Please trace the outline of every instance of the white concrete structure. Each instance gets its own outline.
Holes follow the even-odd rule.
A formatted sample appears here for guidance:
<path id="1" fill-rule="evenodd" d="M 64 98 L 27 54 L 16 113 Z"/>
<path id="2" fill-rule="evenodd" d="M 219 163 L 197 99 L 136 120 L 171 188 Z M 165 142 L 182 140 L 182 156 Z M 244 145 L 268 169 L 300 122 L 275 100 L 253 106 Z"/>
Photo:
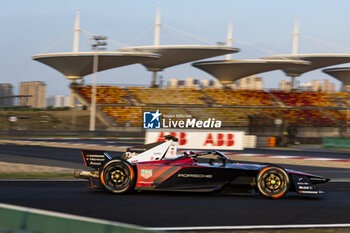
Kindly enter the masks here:
<path id="1" fill-rule="evenodd" d="M 340 68 L 336 68 L 324 69 L 323 72 L 329 75 L 330 75 L 335 78 L 342 82 L 344 87 L 348 90 L 350 90 L 350 67 L 338 67 Z"/>
<path id="2" fill-rule="evenodd" d="M 309 66 L 309 62 L 301 60 L 293 59 L 252 59 L 250 60 L 232 60 L 208 61 L 193 63 L 192 65 L 212 75 L 221 82 L 225 84 L 230 84 L 239 79 L 252 75 L 269 71 L 281 69 L 291 67 L 289 68 Z"/>
<path id="3" fill-rule="evenodd" d="M 157 54 L 161 55 L 159 59 L 151 61 L 144 61 L 140 63 L 146 67 L 148 71 L 152 71 L 153 73 L 152 86 L 156 86 L 157 76 L 157 72 L 161 71 L 169 67 L 204 59 L 223 55 L 238 52 L 240 49 L 235 48 L 220 46 L 198 45 L 159 45 L 155 46 L 146 46 L 130 47 L 122 48 L 117 51 L 122 52 L 140 52 Z"/>
<path id="4" fill-rule="evenodd" d="M 235 48 L 221 46 L 199 45 L 162 45 L 158 46 L 146 46 L 130 47 L 122 48 L 117 51 L 122 52 L 138 52 L 156 54 L 160 55 L 159 59 L 150 60 L 146 61 L 139 62 L 144 65 L 149 71 L 161 71 L 166 68 L 190 62 L 203 59 L 219 56 L 232 53 L 235 53 L 239 51 L 239 49 Z"/>
<path id="5" fill-rule="evenodd" d="M 336 65 L 350 62 L 350 54 L 288 54 L 284 55 L 277 55 L 264 57 L 261 59 L 272 60 L 274 59 L 279 60 L 301 60 L 310 62 L 311 63 L 307 66 L 289 67 L 281 68 L 286 74 L 288 76 L 292 77 L 296 77 L 301 75 L 304 73 L 321 68 L 333 65 Z"/>
<path id="6" fill-rule="evenodd" d="M 66 78 L 72 80 L 76 79 L 80 79 L 87 75 L 92 74 L 93 70 L 92 64 L 93 62 L 93 58 L 96 52 L 80 52 L 76 53 L 72 52 L 66 52 L 63 53 L 39 54 L 32 57 L 32 59 L 38 61 L 51 67 L 62 73 Z M 140 52 L 97 52 L 99 57 L 99 62 L 98 71 L 101 71 L 124 66 L 143 62 L 146 60 L 158 59 L 160 56 L 156 54 Z"/>

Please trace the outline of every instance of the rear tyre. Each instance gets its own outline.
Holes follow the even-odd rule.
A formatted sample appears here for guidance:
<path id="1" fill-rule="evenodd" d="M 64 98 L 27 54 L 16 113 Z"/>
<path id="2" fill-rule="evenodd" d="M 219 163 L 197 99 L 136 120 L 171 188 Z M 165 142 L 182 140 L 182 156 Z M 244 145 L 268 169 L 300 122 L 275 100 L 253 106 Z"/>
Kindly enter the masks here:
<path id="1" fill-rule="evenodd" d="M 102 185 L 107 191 L 118 194 L 126 192 L 131 190 L 134 188 L 136 179 L 134 170 L 130 164 L 124 161 L 116 160 L 112 160 L 105 164 L 100 171 L 100 181 Z"/>
<path id="2" fill-rule="evenodd" d="M 265 196 L 270 198 L 274 198 L 275 199 L 283 197 L 289 190 L 290 184 L 290 180 L 289 176 L 286 171 L 281 168 L 277 167 L 264 167 L 259 173 L 257 179 L 257 187 L 260 193 Z"/>

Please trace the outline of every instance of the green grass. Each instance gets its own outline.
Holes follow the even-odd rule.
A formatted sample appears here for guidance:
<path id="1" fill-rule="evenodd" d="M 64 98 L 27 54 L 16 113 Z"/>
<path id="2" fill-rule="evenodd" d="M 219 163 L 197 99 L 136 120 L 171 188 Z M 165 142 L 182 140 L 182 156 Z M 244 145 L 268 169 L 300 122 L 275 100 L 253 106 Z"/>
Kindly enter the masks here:
<path id="1" fill-rule="evenodd" d="M 311 229 L 284 229 L 264 230 L 248 230 L 220 231 L 186 231 L 183 233 L 339 233 L 350 233 L 350 229 L 348 228 L 330 228 L 322 229 L 318 228 L 315 228 Z"/>
<path id="2" fill-rule="evenodd" d="M 348 148 L 327 148 L 330 149 L 342 151 L 350 151 L 350 149 Z"/>
<path id="3" fill-rule="evenodd" d="M 258 148 L 265 149 L 280 150 L 300 150 L 299 148 L 287 147 L 283 147 L 277 146 L 273 147 L 269 147 L 265 146 L 267 147 L 256 147 Z"/>
<path id="4" fill-rule="evenodd" d="M 49 179 L 74 179 L 73 173 L 66 173 L 42 172 L 0 172 L 0 179 Z"/>

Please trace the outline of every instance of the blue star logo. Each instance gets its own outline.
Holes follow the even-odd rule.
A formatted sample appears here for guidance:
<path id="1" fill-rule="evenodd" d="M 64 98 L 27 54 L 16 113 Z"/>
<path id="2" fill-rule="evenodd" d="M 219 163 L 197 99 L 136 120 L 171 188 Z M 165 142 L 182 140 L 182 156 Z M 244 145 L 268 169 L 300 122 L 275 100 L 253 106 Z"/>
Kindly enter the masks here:
<path id="1" fill-rule="evenodd" d="M 158 109 L 157 111 L 155 111 L 143 112 L 143 128 L 148 129 L 157 129 L 161 127 L 161 114 Z"/>

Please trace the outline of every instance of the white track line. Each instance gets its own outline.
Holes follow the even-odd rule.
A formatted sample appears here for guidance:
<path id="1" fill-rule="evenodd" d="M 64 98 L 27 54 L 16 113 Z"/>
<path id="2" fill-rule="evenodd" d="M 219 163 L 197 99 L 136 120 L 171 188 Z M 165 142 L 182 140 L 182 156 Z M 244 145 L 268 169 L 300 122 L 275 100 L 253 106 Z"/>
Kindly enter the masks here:
<path id="1" fill-rule="evenodd" d="M 279 225 L 269 225 L 235 226 L 204 226 L 182 227 L 158 227 L 142 228 L 148 230 L 171 231 L 178 231 L 201 230 L 243 230 L 266 229 L 285 229 L 308 228 L 343 228 L 350 227 L 350 223 L 341 223 L 337 224 L 301 224 Z M 139 226 L 128 224 L 109 221 L 93 218 L 61 213 L 57 212 L 24 207 L 0 203 L 0 208 L 5 208 L 15 210 L 24 211 L 32 213 L 41 214 L 49 216 L 59 217 L 69 219 L 91 222 L 116 226 L 120 226 L 132 228 L 136 228 Z"/>
<path id="2" fill-rule="evenodd" d="M 148 230 L 170 231 L 183 231 L 204 230 L 244 230 L 265 229 L 285 229 L 306 228 L 343 228 L 350 227 L 350 223 L 342 223 L 340 224 L 301 224 L 279 225 L 263 225 L 241 226 L 212 226 L 190 227 L 158 227 L 144 228 Z"/>

